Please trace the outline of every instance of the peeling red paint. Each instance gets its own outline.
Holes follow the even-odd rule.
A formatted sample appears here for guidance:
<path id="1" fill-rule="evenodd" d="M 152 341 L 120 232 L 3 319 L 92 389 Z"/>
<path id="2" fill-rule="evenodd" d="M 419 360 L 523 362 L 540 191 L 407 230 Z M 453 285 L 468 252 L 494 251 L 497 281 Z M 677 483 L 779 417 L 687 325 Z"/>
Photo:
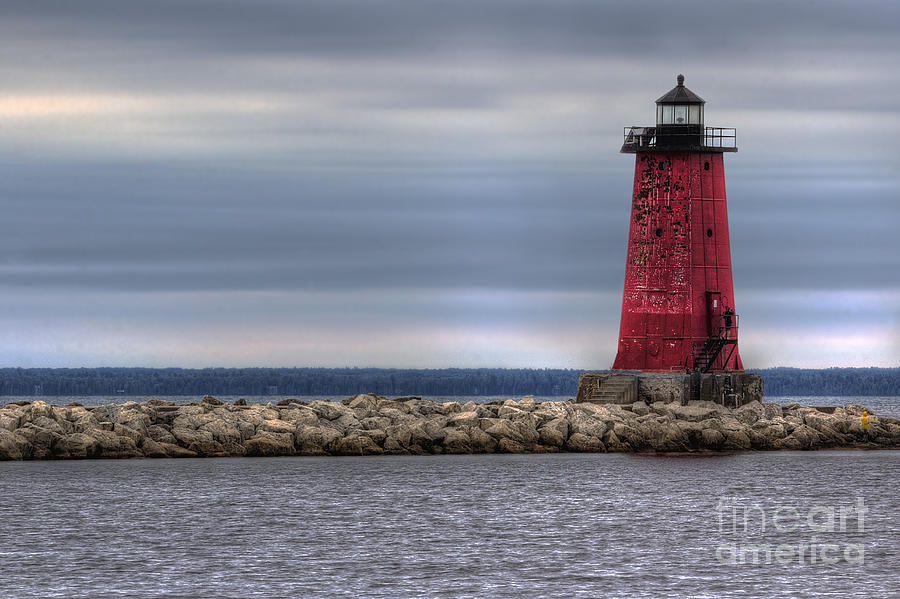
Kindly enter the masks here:
<path id="1" fill-rule="evenodd" d="M 735 312 L 727 213 L 723 154 L 719 152 L 658 151 L 637 153 L 618 352 L 613 369 L 665 371 L 692 369 L 696 357 L 728 309 Z M 743 371 L 736 343 L 733 352 L 728 348 L 720 354 L 712 366 L 713 371 L 731 370 Z M 737 328 L 727 334 L 736 341 Z"/>

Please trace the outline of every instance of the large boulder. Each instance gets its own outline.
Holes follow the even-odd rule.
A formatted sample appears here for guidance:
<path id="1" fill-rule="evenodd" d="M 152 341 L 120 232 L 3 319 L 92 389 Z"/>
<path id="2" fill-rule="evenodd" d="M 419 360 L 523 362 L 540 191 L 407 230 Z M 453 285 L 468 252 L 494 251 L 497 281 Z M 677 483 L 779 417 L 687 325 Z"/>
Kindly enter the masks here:
<path id="1" fill-rule="evenodd" d="M 343 438 L 338 442 L 336 450 L 333 452 L 339 455 L 380 455 L 384 453 L 383 449 L 374 442 L 369 436 L 355 433 Z"/>
<path id="2" fill-rule="evenodd" d="M 496 451 L 498 444 L 496 439 L 479 427 L 471 427 L 467 430 L 470 440 L 470 444 L 474 453 L 492 453 Z"/>
<path id="3" fill-rule="evenodd" d="M 97 457 L 100 453 L 100 443 L 93 437 L 83 433 L 74 433 L 67 436 L 63 441 L 63 449 L 70 458 L 92 458 Z"/>
<path id="4" fill-rule="evenodd" d="M 446 427 L 442 444 L 445 453 L 456 454 L 468 454 L 473 452 L 472 448 L 470 435 L 466 431 L 459 428 L 451 427 Z"/>
<path id="5" fill-rule="evenodd" d="M 295 454 L 294 443 L 294 438 L 292 434 L 288 433 L 267 432 L 263 431 L 252 438 L 245 441 L 243 445 L 247 456 L 287 456 Z"/>
<path id="6" fill-rule="evenodd" d="M 747 425 L 752 425 L 761 419 L 766 418 L 766 410 L 762 403 L 757 401 L 752 401 L 733 410 L 733 416 L 739 421 Z"/>
<path id="7" fill-rule="evenodd" d="M 569 436 L 565 444 L 565 449 L 574 452 L 585 452 L 590 453 L 603 452 L 605 447 L 599 438 L 577 432 Z"/>
<path id="8" fill-rule="evenodd" d="M 448 426 L 455 427 L 459 427 L 478 426 L 480 418 L 479 418 L 477 410 L 470 410 L 472 411 L 459 412 L 450 417 L 448 421 Z"/>
<path id="9" fill-rule="evenodd" d="M 590 412 L 580 411 L 575 411 L 568 422 L 569 434 L 579 433 L 591 437 L 595 437 L 599 439 L 603 437 L 607 429 L 616 424 L 622 422 L 617 420 L 605 420 L 601 418 L 606 415 L 602 413 L 595 414 Z"/>
<path id="10" fill-rule="evenodd" d="M 25 440 L 8 430 L 0 428 L 0 461 L 15 460 L 21 460 L 26 456 L 24 451 L 22 445 L 26 443 Z"/>
<path id="11" fill-rule="evenodd" d="M 295 445 L 300 455 L 327 455 L 336 449 L 342 437 L 339 433 L 332 428 L 321 426 L 302 426 L 294 431 Z"/>
<path id="12" fill-rule="evenodd" d="M 569 424 L 565 418 L 556 418 L 546 423 L 538 430 L 540 443 L 546 446 L 560 448 L 565 444 L 569 436 Z"/>
<path id="13" fill-rule="evenodd" d="M 14 434 L 26 440 L 31 449 L 25 453 L 24 457 L 34 459 L 42 459 L 53 458 L 57 452 L 60 442 L 65 438 L 61 434 L 28 422 L 27 424 L 18 428 Z"/>
<path id="14" fill-rule="evenodd" d="M 674 415 L 676 419 L 692 422 L 699 422 L 713 418 L 723 413 L 726 409 L 711 402 L 691 402 L 687 405 L 683 406 L 675 406 L 673 410 Z"/>
<path id="15" fill-rule="evenodd" d="M 345 401 L 346 405 L 352 409 L 357 410 L 365 416 L 377 411 L 380 398 L 373 394 L 361 394 L 354 396 Z"/>

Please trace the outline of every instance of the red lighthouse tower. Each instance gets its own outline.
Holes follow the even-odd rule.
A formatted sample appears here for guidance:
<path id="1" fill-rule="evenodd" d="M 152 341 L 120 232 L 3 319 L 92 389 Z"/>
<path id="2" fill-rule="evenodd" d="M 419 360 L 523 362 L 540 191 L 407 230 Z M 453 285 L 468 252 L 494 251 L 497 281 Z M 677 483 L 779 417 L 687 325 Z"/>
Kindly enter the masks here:
<path id="1" fill-rule="evenodd" d="M 738 317 L 735 311 L 728 226 L 723 153 L 737 151 L 735 129 L 704 127 L 704 100 L 685 87 L 683 75 L 678 75 L 677 86 L 656 101 L 656 125 L 652 127 L 627 127 L 621 152 L 636 154 L 632 205 L 618 351 L 613 369 L 652 371 L 709 372 L 744 371 L 737 347 Z"/>

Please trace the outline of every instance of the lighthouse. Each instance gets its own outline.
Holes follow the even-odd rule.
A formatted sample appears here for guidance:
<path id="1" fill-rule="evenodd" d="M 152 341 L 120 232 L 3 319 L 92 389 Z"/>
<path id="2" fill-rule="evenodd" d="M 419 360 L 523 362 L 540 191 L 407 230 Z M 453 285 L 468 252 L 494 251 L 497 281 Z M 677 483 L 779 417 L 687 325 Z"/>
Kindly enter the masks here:
<path id="1" fill-rule="evenodd" d="M 612 370 L 626 370 L 705 373 L 743 372 L 738 347 L 739 316 L 736 307 L 733 287 L 723 154 L 737 151 L 735 129 L 704 126 L 704 100 L 684 86 L 684 77 L 678 74 L 676 86 L 656 101 L 656 125 L 626 127 L 621 152 L 636 155 L 618 349 Z"/>

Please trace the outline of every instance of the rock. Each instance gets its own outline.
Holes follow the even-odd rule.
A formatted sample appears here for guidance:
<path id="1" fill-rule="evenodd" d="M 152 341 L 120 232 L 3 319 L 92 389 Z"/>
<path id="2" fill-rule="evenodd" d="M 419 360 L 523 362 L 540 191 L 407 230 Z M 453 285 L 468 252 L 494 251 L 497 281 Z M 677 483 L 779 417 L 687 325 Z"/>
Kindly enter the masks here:
<path id="1" fill-rule="evenodd" d="M 236 446 L 240 446 L 244 440 L 252 437 L 255 433 L 255 427 L 246 423 L 237 423 L 227 422 L 223 420 L 206 423 L 198 430 L 210 433 L 212 439 L 218 443 L 230 453 L 234 453 Z"/>
<path id="2" fill-rule="evenodd" d="M 295 442 L 298 452 L 302 455 L 326 455 L 336 449 L 342 436 L 333 429 L 328 427 L 312 426 L 301 426 L 294 434 Z"/>
<path id="3" fill-rule="evenodd" d="M 176 439 L 179 445 L 186 448 L 199 453 L 198 448 L 211 446 L 215 441 L 212 434 L 206 430 L 198 430 L 191 428 L 173 427 L 171 431 L 172 436 Z"/>
<path id="4" fill-rule="evenodd" d="M 0 430 L 6 430 L 11 432 L 16 430 L 19 425 L 19 418 L 10 416 L 6 414 L 0 414 Z"/>
<path id="5" fill-rule="evenodd" d="M 166 457 L 177 458 L 181 458 L 198 457 L 196 452 L 187 449 L 174 444 L 164 443 L 159 443 L 159 448 L 166 453 Z"/>
<path id="6" fill-rule="evenodd" d="M 64 449 L 70 458 L 92 458 L 97 457 L 100 453 L 101 448 L 99 442 L 95 438 L 83 433 L 73 433 L 65 438 L 63 442 Z"/>
<path id="7" fill-rule="evenodd" d="M 484 431 L 501 442 L 505 439 L 524 445 L 534 444 L 538 442 L 540 437 L 536 429 L 525 424 L 501 419 Z"/>
<path id="8" fill-rule="evenodd" d="M 135 444 L 135 446 L 139 446 L 143 439 L 143 435 L 139 432 L 125 425 L 116 423 L 114 426 L 113 432 L 118 435 L 130 438 Z"/>
<path id="9" fill-rule="evenodd" d="M 169 429 L 161 425 L 153 425 L 148 428 L 147 436 L 159 443 L 177 444 L 177 440 L 171 433 Z"/>
<path id="10" fill-rule="evenodd" d="M 515 419 L 518 417 L 524 416 L 526 412 L 513 405 L 504 405 L 500 407 L 498 412 L 498 416 L 503 419 Z"/>
<path id="11" fill-rule="evenodd" d="M 654 451 L 661 452 L 680 452 L 689 451 L 691 440 L 687 430 L 678 423 L 670 420 L 663 419 L 656 428 L 656 432 L 648 440 L 650 446 Z M 621 443 L 616 435 L 613 432 L 607 440 L 607 444 L 610 451 L 614 446 L 618 452 L 621 447 Z M 614 442 L 612 437 L 615 437 Z"/>
<path id="12" fill-rule="evenodd" d="M 353 434 L 340 440 L 335 452 L 339 455 L 381 455 L 383 451 L 370 437 L 358 434 Z"/>
<path id="13" fill-rule="evenodd" d="M 672 410 L 675 417 L 680 420 L 684 420 L 694 422 L 699 422 L 713 418 L 724 411 L 718 406 L 709 402 L 692 402 L 688 405 L 684 406 L 678 405 Z M 702 403 L 711 405 L 697 405 Z"/>
<path id="14" fill-rule="evenodd" d="M 747 425 L 752 425 L 761 419 L 766 417 L 766 410 L 762 403 L 755 401 L 753 401 L 737 408 L 733 412 L 734 417 L 741 422 Z"/>
<path id="15" fill-rule="evenodd" d="M 116 426 L 125 426 L 143 436 L 146 436 L 151 425 L 151 417 L 139 411 L 130 411 L 120 415 L 118 423 L 114 427 L 114 431 Z"/>
<path id="16" fill-rule="evenodd" d="M 245 455 L 250 456 L 286 456 L 295 454 L 294 445 L 294 439 L 293 435 L 288 433 L 266 432 L 262 432 L 244 442 Z"/>
<path id="17" fill-rule="evenodd" d="M 355 416 L 350 408 L 339 403 L 327 401 L 314 401 L 309 406 L 319 417 L 329 421 L 336 420 L 346 415 L 351 415 Z"/>
<path id="18" fill-rule="evenodd" d="M 345 400 L 347 406 L 353 409 L 358 409 L 368 413 L 368 412 L 377 411 L 378 405 L 379 397 L 373 394 L 362 394 L 351 397 L 349 400 Z"/>
<path id="19" fill-rule="evenodd" d="M 775 441 L 773 445 L 775 449 L 803 450 L 812 449 L 819 441 L 819 436 L 816 431 L 805 425 L 801 425 L 796 428 L 786 437 Z"/>
<path id="20" fill-rule="evenodd" d="M 525 446 L 514 440 L 507 438 L 501 438 L 498 443 L 498 450 L 502 453 L 524 453 L 526 450 Z"/>
<path id="21" fill-rule="evenodd" d="M 541 444 L 551 447 L 560 448 L 566 443 L 569 435 L 569 423 L 563 418 L 556 418 L 543 425 L 539 430 L 539 439 Z"/>
<path id="22" fill-rule="evenodd" d="M 385 447 L 386 449 L 389 442 L 394 442 L 402 448 L 408 448 L 412 441 L 412 432 L 410 426 L 405 424 L 390 425 L 385 430 L 387 437 L 385 441 Z"/>
<path id="23" fill-rule="evenodd" d="M 144 403 L 148 406 L 161 407 L 167 407 L 176 406 L 175 402 L 166 400 L 155 399 L 151 399 Z"/>
<path id="24" fill-rule="evenodd" d="M 467 432 L 458 428 L 446 427 L 442 444 L 444 448 L 445 453 L 460 454 L 465 454 L 472 453 L 471 439 Z"/>
<path id="25" fill-rule="evenodd" d="M 637 401 L 630 405 L 625 407 L 635 414 L 639 416 L 646 415 L 650 413 L 650 409 L 646 402 L 642 401 Z"/>
<path id="26" fill-rule="evenodd" d="M 607 421 L 611 426 L 620 421 L 601 419 L 606 415 L 605 411 L 594 414 L 586 413 L 583 411 L 576 411 L 568 422 L 568 435 L 579 433 L 591 437 L 602 438 L 608 428 Z"/>
<path id="27" fill-rule="evenodd" d="M 223 402 L 222 402 L 213 396 L 209 395 L 204 395 L 201 401 L 201 405 L 204 404 L 212 405 L 216 406 L 223 405 Z"/>
<path id="28" fill-rule="evenodd" d="M 34 459 L 44 459 L 53 457 L 55 446 L 59 444 L 63 438 L 61 434 L 35 425 L 29 422 L 15 431 L 14 435 L 24 438 L 30 446 L 30 450 L 27 454 L 23 451 L 24 457 Z M 44 402 L 35 402 L 35 404 L 40 404 Z"/>
<path id="29" fill-rule="evenodd" d="M 163 458 L 168 457 L 168 453 L 162 445 L 150 438 L 145 438 L 141 446 L 141 450 L 144 456 L 150 458 Z"/>
<path id="30" fill-rule="evenodd" d="M 67 427 L 71 429 L 67 431 L 63 429 L 62 424 L 57 420 L 43 416 L 38 416 L 32 420 L 32 424 L 37 427 L 46 429 L 58 434 L 63 435 L 69 432 L 74 432 L 74 426 L 70 423 L 64 420 L 63 421 Z"/>
<path id="31" fill-rule="evenodd" d="M 479 427 L 472 427 L 466 431 L 469 436 L 473 453 L 492 453 L 496 451 L 498 444 L 494 438 Z"/>
<path id="32" fill-rule="evenodd" d="M 517 401 L 517 406 L 520 410 L 529 411 L 533 411 L 536 407 L 536 402 L 534 398 L 529 396 L 530 397 L 525 397 L 518 402 Z"/>
<path id="33" fill-rule="evenodd" d="M 593 453 L 605 451 L 603 444 L 598 438 L 581 433 L 575 432 L 566 440 L 565 447 L 568 451 L 579 452 L 586 452 Z"/>
<path id="34" fill-rule="evenodd" d="M 448 426 L 459 427 L 478 426 L 478 424 L 480 419 L 476 410 L 460 412 L 451 416 L 448 422 Z"/>
<path id="35" fill-rule="evenodd" d="M 247 402 L 245 398 L 240 398 L 236 400 L 235 401 L 233 405 L 238 406 L 248 406 Z"/>
<path id="36" fill-rule="evenodd" d="M 291 423 L 296 426 L 318 426 L 319 420 L 317 413 L 311 408 L 304 406 L 298 406 L 291 409 L 281 411 L 281 420 Z"/>
<path id="37" fill-rule="evenodd" d="M 274 433 L 284 433 L 293 436 L 296 427 L 291 423 L 276 419 L 271 419 L 262 421 L 257 427 L 257 431 L 266 431 Z"/>
<path id="38" fill-rule="evenodd" d="M 363 430 L 359 430 L 357 434 L 368 437 L 370 439 L 377 445 L 381 446 L 385 440 L 387 436 L 384 430 L 380 429 L 365 429 Z"/>
<path id="39" fill-rule="evenodd" d="M 133 439 L 125 436 L 118 436 L 114 432 L 101 429 L 97 429 L 91 432 L 89 436 L 95 438 L 99 447 L 97 457 L 106 458 L 115 458 L 117 459 L 139 457 L 143 456 Z"/>
<path id="40" fill-rule="evenodd" d="M 504 401 L 487 404 L 447 402 L 440 404 L 413 398 L 400 402 L 365 393 L 341 402 L 317 401 L 305 406 L 299 400 L 265 405 L 226 406 L 206 399 L 199 405 L 176 406 L 159 400 L 95 407 L 71 406 L 54 407 L 42 402 L 0 406 L 0 460 L 101 458 L 266 455 L 353 455 L 573 451 L 720 451 L 859 447 L 862 441 L 861 415 L 865 407 L 857 405 L 829 408 L 751 402 L 733 410 L 710 402 L 632 404 L 627 406 L 563 402 Z M 870 412 L 868 447 L 900 448 L 900 420 L 880 417 Z"/>
<path id="41" fill-rule="evenodd" d="M 17 460 L 21 460 L 25 457 L 21 447 L 21 442 L 17 441 L 16 436 L 13 432 L 4 429 L 0 429 L 0 461 Z"/>
<path id="42" fill-rule="evenodd" d="M 276 403 L 276 406 L 281 407 L 286 407 L 294 405 L 306 405 L 304 402 L 296 398 L 286 398 Z"/>
<path id="43" fill-rule="evenodd" d="M 385 429 L 391 425 L 391 419 L 381 416 L 373 417 L 365 418 L 359 422 L 362 430 L 370 431 L 373 430 L 381 430 Z"/>
<path id="44" fill-rule="evenodd" d="M 765 412 L 764 418 L 767 420 L 771 420 L 775 418 L 781 418 L 783 415 L 783 411 L 782 406 L 778 404 L 768 403 L 763 403 L 763 405 Z"/>
<path id="45" fill-rule="evenodd" d="M 712 428 L 702 429 L 700 439 L 702 448 L 714 450 L 721 448 L 725 441 L 725 435 L 720 431 Z"/>
<path id="46" fill-rule="evenodd" d="M 531 413 L 535 422 L 536 427 L 540 427 L 551 421 L 559 418 L 568 419 L 571 414 L 571 404 L 567 402 L 542 402 L 536 406 L 535 410 Z"/>

